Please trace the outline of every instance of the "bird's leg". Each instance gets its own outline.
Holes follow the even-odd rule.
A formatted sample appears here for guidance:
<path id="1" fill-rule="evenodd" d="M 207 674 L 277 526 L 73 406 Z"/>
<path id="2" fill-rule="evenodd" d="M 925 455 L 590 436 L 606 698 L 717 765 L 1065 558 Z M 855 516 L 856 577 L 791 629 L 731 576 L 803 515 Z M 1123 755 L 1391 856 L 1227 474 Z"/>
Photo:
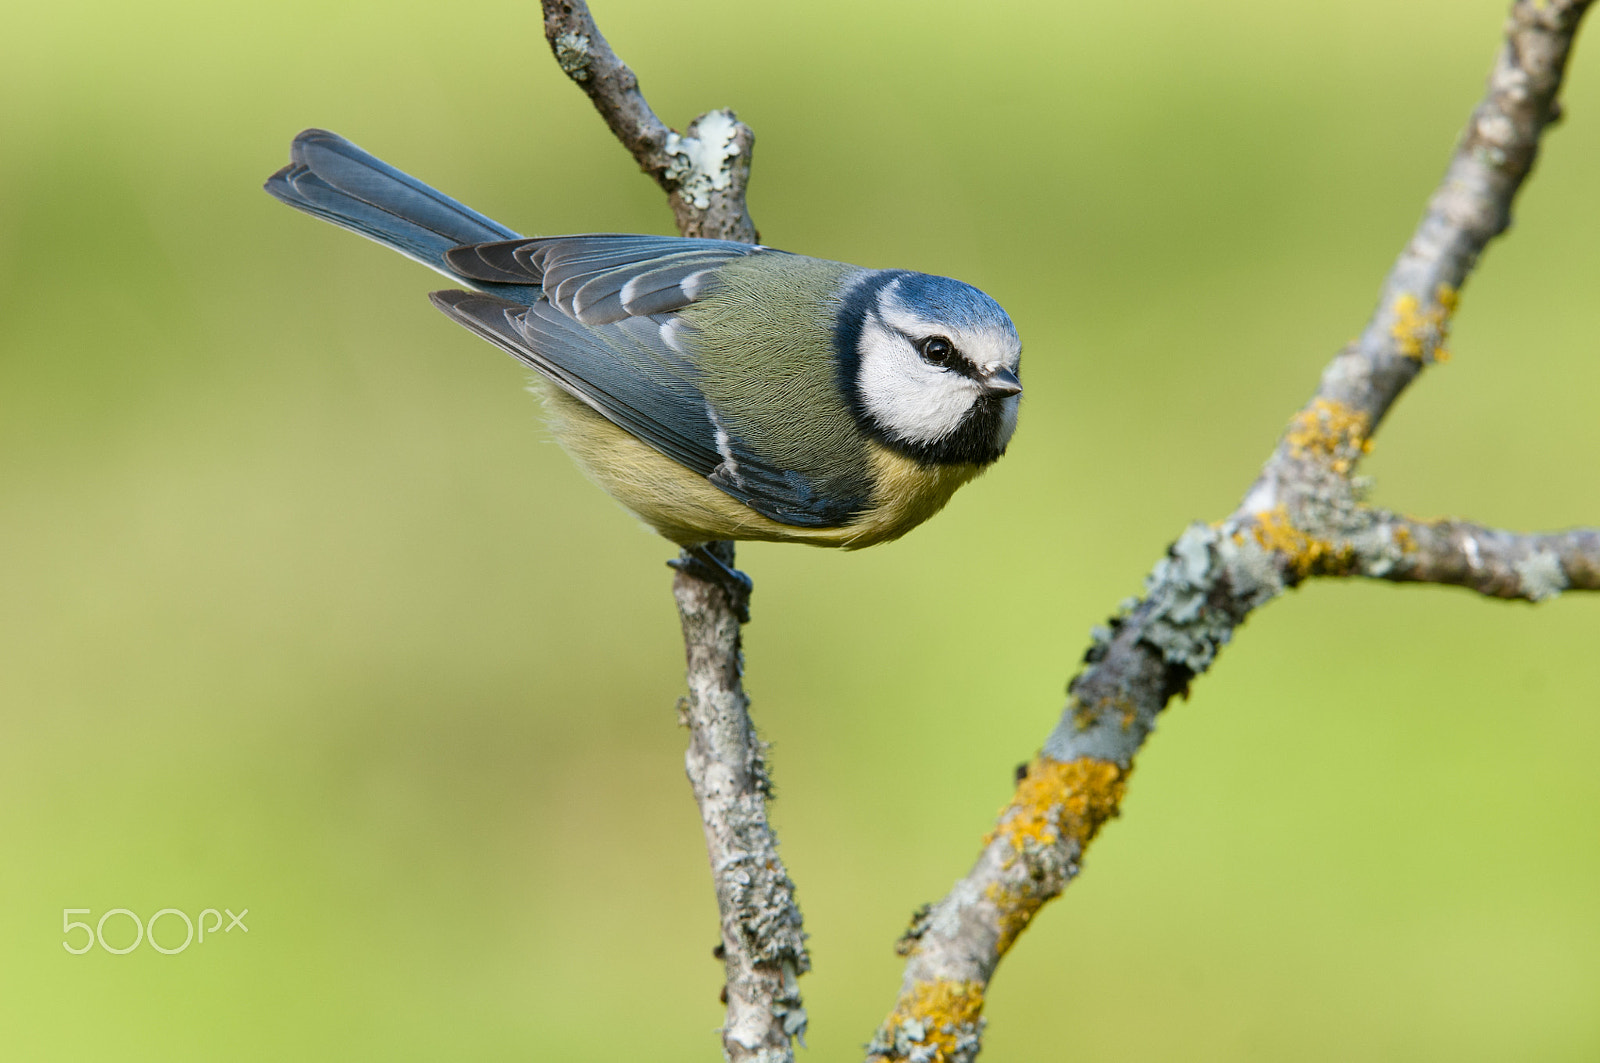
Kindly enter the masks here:
<path id="1" fill-rule="evenodd" d="M 753 589 L 753 583 L 747 575 L 732 566 L 733 543 L 720 541 L 699 544 L 683 548 L 680 556 L 667 562 L 670 567 L 716 585 L 724 590 L 740 623 L 745 624 L 750 621 L 749 602 Z"/>

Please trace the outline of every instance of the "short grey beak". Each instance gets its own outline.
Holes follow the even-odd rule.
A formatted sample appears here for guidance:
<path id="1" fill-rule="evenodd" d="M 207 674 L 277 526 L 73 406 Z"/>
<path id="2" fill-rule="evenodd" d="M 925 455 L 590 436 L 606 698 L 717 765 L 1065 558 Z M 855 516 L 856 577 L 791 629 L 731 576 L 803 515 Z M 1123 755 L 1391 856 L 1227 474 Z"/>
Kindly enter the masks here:
<path id="1" fill-rule="evenodd" d="M 990 373 L 984 374 L 981 380 L 987 394 L 1003 397 L 1020 394 L 1023 390 L 1020 380 L 1014 371 L 1002 367 Z"/>

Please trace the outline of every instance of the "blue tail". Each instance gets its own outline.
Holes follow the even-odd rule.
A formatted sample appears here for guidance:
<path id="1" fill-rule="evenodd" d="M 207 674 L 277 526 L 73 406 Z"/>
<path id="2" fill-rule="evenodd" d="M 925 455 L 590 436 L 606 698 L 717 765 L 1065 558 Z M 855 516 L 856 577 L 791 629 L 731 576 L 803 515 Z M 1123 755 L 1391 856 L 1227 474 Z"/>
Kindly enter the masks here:
<path id="1" fill-rule="evenodd" d="M 310 128 L 293 139 L 290 165 L 275 173 L 264 185 L 265 191 L 289 205 L 375 240 L 451 277 L 462 280 L 445 262 L 445 252 L 456 246 L 519 238 L 517 233 L 477 213 L 367 153 L 334 133 Z M 472 284 L 475 288 L 501 286 Z"/>

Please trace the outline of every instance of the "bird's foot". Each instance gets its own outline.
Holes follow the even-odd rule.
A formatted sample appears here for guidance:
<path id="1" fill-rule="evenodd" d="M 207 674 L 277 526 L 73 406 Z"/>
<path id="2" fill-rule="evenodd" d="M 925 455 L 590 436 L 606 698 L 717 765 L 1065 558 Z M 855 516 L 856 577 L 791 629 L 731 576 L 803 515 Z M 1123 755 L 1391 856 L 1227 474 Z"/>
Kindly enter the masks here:
<path id="1" fill-rule="evenodd" d="M 724 591 L 737 618 L 742 625 L 750 621 L 749 604 L 754 584 L 747 575 L 732 566 L 733 552 L 732 543 L 712 542 L 684 548 L 679 557 L 666 562 L 670 567 L 704 581 L 715 584 Z"/>

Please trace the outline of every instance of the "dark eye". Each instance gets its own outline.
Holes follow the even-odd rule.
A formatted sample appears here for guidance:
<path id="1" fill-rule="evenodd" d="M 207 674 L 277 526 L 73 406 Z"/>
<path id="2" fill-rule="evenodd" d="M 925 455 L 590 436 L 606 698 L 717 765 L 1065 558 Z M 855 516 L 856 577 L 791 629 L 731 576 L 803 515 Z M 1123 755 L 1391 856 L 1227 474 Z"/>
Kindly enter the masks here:
<path id="1" fill-rule="evenodd" d="M 955 348 L 949 340 L 940 336 L 934 336 L 923 340 L 919 346 L 919 352 L 926 361 L 936 365 L 942 365 L 949 361 L 955 353 Z"/>

